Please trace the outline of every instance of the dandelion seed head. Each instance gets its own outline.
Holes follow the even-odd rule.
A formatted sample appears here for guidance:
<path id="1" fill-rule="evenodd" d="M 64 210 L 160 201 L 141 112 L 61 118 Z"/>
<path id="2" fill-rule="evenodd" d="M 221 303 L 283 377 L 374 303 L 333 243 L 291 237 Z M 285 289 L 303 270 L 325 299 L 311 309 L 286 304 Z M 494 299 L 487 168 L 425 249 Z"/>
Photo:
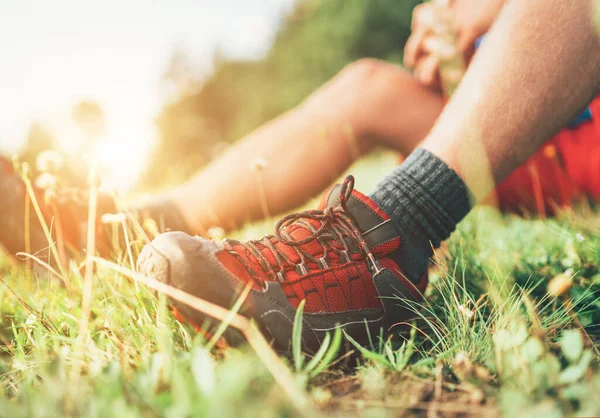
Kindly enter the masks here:
<path id="1" fill-rule="evenodd" d="M 462 304 L 458 306 L 458 309 L 465 318 L 469 319 L 473 317 L 474 316 L 474 312 L 463 305 Z"/>
<path id="2" fill-rule="evenodd" d="M 36 161 L 36 167 L 38 171 L 45 173 L 57 173 L 63 166 L 64 162 L 62 156 L 58 152 L 51 150 L 41 151 L 37 156 Z"/>
<path id="3" fill-rule="evenodd" d="M 48 172 L 45 172 L 38 176 L 35 182 L 36 187 L 40 189 L 45 190 L 55 189 L 58 185 L 58 181 L 55 175 Z"/>

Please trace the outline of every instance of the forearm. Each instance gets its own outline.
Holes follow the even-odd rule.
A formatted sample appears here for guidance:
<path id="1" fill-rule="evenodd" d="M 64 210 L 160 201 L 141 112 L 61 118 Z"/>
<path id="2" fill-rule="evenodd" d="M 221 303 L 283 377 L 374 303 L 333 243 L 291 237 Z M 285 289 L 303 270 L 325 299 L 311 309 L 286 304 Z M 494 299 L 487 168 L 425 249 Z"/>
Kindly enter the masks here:
<path id="1" fill-rule="evenodd" d="M 550 137 L 569 122 L 572 117 L 587 104 L 597 91 L 600 78 L 600 43 L 591 23 L 589 0 L 536 0 L 518 1 L 508 1 L 500 16 L 466 74 L 461 85 L 441 116 L 438 122 L 422 146 L 440 157 L 460 174 L 479 200 L 488 194 L 495 184 L 521 164 Z"/>

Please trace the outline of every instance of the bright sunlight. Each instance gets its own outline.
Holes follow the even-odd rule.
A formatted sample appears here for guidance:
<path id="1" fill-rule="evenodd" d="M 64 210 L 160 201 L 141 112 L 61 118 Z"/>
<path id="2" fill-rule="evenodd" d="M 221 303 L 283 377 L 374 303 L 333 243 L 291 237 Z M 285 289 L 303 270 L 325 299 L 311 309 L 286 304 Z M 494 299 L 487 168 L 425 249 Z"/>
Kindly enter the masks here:
<path id="1" fill-rule="evenodd" d="M 135 183 L 156 141 L 155 118 L 163 106 L 172 99 L 165 78 L 172 55 L 179 51 L 185 53 L 197 82 L 211 70 L 213 53 L 217 50 L 232 58 L 259 59 L 266 51 L 282 14 L 292 4 L 292 0 L 248 1 L 229 0 L 217 2 L 199 1 L 185 1 L 177 3 L 111 0 L 93 3 L 64 0 L 47 2 L 32 1 L 4 2 L 0 5 L 0 26 L 3 32 L 0 43 L 3 64 L 0 74 L 0 152 L 19 152 L 27 143 L 33 124 L 41 125 L 66 154 L 73 154 L 80 158 L 99 158 L 107 185 L 124 192 Z M 94 149 L 95 156 L 81 154 L 81 135 L 72 118 L 72 110 L 81 100 L 97 103 L 103 114 L 105 130 Z M 234 7 L 240 12 L 232 15 L 228 12 Z"/>

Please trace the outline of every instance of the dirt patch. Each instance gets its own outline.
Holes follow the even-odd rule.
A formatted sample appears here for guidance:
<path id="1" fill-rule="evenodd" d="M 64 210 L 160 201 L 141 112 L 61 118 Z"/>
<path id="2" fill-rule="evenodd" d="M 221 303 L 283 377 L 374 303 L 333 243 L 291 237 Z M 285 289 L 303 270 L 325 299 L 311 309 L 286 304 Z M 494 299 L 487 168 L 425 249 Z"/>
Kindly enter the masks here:
<path id="1" fill-rule="evenodd" d="M 413 375 L 401 373 L 391 373 L 386 376 L 380 392 L 366 387 L 358 376 L 344 377 L 325 384 L 319 387 L 331 391 L 332 398 L 325 409 L 330 411 L 352 416 L 372 416 L 377 410 L 384 416 L 429 417 L 465 417 L 469 416 L 488 417 L 496 417 L 500 415 L 491 393 L 489 388 L 483 389 L 472 385 L 464 384 L 446 383 L 441 379 L 424 379 Z"/>

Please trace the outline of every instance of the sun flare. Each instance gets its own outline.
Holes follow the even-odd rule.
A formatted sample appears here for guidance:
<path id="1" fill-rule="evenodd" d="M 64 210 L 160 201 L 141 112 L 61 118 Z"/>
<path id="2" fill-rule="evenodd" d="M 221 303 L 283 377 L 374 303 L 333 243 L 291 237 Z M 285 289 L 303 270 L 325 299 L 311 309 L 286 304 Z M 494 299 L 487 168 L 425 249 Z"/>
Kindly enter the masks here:
<path id="1" fill-rule="evenodd" d="M 147 145 L 145 146 L 142 141 L 134 139 L 129 139 L 125 136 L 115 135 L 98 142 L 95 146 L 91 157 L 97 161 L 102 182 L 102 186 L 115 190 L 121 193 L 128 191 L 135 183 L 138 179 L 140 174 L 144 168 L 147 158 Z"/>

